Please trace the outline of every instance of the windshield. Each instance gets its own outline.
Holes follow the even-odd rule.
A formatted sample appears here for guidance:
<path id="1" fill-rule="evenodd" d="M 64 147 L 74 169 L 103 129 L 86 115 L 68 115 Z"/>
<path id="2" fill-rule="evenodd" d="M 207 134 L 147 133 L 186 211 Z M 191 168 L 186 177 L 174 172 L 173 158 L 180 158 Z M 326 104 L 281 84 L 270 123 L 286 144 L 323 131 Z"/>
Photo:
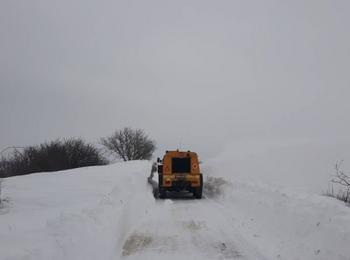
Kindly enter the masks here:
<path id="1" fill-rule="evenodd" d="M 190 173 L 191 171 L 191 158 L 189 157 L 185 158 L 172 158 L 172 172 L 175 173 Z"/>

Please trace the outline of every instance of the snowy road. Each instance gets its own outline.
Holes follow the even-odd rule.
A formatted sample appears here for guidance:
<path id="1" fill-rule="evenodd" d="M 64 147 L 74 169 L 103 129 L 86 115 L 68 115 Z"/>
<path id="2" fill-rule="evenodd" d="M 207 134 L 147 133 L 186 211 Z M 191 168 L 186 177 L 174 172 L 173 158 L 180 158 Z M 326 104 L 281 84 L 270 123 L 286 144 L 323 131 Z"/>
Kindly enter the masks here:
<path id="1" fill-rule="evenodd" d="M 258 251 L 240 236 L 239 231 L 235 229 L 233 224 L 234 220 L 230 214 L 222 210 L 223 206 L 213 200 L 207 199 L 198 200 L 188 199 L 168 199 L 163 201 L 159 199 L 146 218 L 141 220 L 134 228 L 134 230 L 126 240 L 123 247 L 123 256 L 130 256 L 130 259 L 140 259 L 140 255 L 144 259 L 152 259 L 156 255 L 162 254 L 166 255 L 166 259 L 182 256 L 187 257 L 184 259 L 266 259 Z"/>
<path id="2" fill-rule="evenodd" d="M 141 220 L 134 225 L 131 231 L 123 244 L 121 256 L 133 259 L 153 259 L 159 254 L 163 255 L 166 259 L 182 257 L 186 259 L 266 259 L 261 254 L 240 235 L 238 230 L 234 228 L 234 223 L 235 219 L 231 216 L 231 212 L 226 210 L 224 205 L 220 204 L 218 200 L 211 199 L 204 196 L 200 201 L 193 198 L 192 193 L 168 193 L 168 198 L 165 200 L 157 199 Z M 148 180 L 152 186 L 153 190 L 157 188 L 157 184 L 154 180 L 150 182 L 150 178 L 156 179 L 152 173 Z"/>

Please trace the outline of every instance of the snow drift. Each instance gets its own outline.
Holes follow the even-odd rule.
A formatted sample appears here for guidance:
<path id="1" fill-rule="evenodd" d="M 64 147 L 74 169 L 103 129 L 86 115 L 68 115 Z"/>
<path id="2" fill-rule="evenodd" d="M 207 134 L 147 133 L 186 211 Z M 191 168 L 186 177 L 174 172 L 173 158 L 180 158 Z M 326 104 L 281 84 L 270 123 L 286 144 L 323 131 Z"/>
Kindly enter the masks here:
<path id="1" fill-rule="evenodd" d="M 122 247 L 124 238 L 129 231 L 131 223 L 138 218 L 143 218 L 149 205 L 155 202 L 145 181 L 146 171 L 150 169 L 150 164 L 146 162 L 134 162 L 130 163 L 122 163 L 106 166 L 82 168 L 54 173 L 41 173 L 17 177 L 9 178 L 4 182 L 4 197 L 9 200 L 1 211 L 0 220 L 0 240 L 1 250 L 0 259 L 117 259 Z"/>

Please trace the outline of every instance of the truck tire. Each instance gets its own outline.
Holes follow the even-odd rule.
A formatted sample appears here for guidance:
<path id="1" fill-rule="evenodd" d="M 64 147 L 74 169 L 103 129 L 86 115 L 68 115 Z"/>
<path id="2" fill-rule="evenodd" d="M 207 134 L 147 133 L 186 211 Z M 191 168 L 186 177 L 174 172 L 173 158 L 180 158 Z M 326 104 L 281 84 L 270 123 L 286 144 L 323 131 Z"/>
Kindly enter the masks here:
<path id="1" fill-rule="evenodd" d="M 166 197 L 166 190 L 163 188 L 159 190 L 159 198 L 161 199 L 165 199 Z"/>
<path id="2" fill-rule="evenodd" d="M 200 175 L 200 186 L 198 188 L 194 188 L 194 190 L 193 194 L 196 199 L 200 199 L 202 198 L 203 184 L 203 177 L 201 173 Z"/>

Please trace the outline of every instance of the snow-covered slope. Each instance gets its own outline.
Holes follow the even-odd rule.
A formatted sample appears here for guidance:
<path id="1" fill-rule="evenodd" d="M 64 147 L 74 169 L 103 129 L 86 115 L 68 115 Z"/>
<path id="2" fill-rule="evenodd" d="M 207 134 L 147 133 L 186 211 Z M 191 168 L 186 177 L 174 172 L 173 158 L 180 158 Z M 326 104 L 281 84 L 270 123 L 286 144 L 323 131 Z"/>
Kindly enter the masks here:
<path id="1" fill-rule="evenodd" d="M 10 178 L 4 182 L 4 196 L 9 201 L 0 214 L 0 259 L 114 259 L 118 259 L 124 239 L 127 235 L 132 224 L 140 218 L 144 218 L 147 214 L 146 210 L 154 201 L 151 192 L 151 188 L 147 186 L 146 177 L 150 170 L 150 162 L 132 162 L 130 163 L 120 163 L 108 166 L 83 168 L 53 173 L 42 173 Z"/>
<path id="2" fill-rule="evenodd" d="M 168 259 L 350 259 L 350 208 L 339 201 L 313 194 L 293 192 L 270 186 L 233 180 L 229 174 L 221 174 L 225 181 L 217 197 L 207 193 L 206 198 L 199 200 L 174 198 L 165 200 L 155 200 L 146 179 L 151 169 L 151 163 L 143 161 L 136 161 L 99 167 L 92 167 L 53 173 L 43 173 L 10 178 L 4 182 L 4 197 L 8 200 L 0 211 L 0 259 Z M 216 165 L 207 168 L 214 169 Z"/>

